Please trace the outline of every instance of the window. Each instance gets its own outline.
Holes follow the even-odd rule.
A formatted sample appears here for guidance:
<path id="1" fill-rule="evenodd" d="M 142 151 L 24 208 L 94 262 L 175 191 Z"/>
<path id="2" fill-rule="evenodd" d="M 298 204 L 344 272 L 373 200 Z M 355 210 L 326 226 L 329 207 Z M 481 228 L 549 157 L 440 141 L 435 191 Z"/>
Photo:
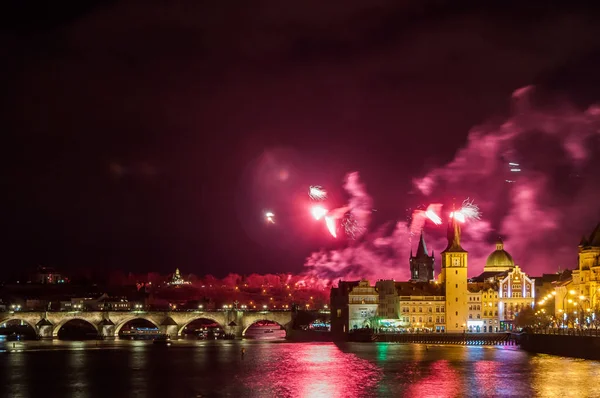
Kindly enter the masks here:
<path id="1" fill-rule="evenodd" d="M 482 317 L 480 316 L 482 315 L 478 314 L 476 315 L 477 319 L 480 319 Z"/>
<path id="2" fill-rule="evenodd" d="M 455 274 L 458 275 L 458 271 L 456 269 Z"/>
<path id="3" fill-rule="evenodd" d="M 439 323 L 440 319 L 440 317 L 438 316 L 436 316 L 436 323 Z"/>
<path id="4" fill-rule="evenodd" d="M 429 322 L 431 323 L 432 322 L 432 318 L 433 317 L 429 316 L 428 321 Z"/>
<path id="5" fill-rule="evenodd" d="M 458 288 L 458 284 L 455 284 L 455 287 Z"/>
<path id="6" fill-rule="evenodd" d="M 458 302 L 458 298 L 454 299 L 457 301 L 455 302 Z"/>
<path id="7" fill-rule="evenodd" d="M 341 309 L 337 309 L 337 316 L 339 319 L 342 315 L 342 313 Z"/>
<path id="8" fill-rule="evenodd" d="M 419 307 L 419 311 L 421 314 L 422 311 L 422 307 Z"/>
<path id="9" fill-rule="evenodd" d="M 472 319 L 472 314 L 469 314 L 469 319 Z"/>
<path id="10" fill-rule="evenodd" d="M 419 317 L 419 321 L 421 324 L 422 321 L 422 317 Z"/>
<path id="11" fill-rule="evenodd" d="M 456 316 L 458 316 L 458 311 L 456 311 Z"/>

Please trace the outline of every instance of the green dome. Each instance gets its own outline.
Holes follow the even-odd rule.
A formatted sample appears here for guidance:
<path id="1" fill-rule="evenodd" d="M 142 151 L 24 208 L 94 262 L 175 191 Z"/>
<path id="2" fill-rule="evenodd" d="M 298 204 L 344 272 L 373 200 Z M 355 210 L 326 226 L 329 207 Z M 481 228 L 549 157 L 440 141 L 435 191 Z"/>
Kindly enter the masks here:
<path id="1" fill-rule="evenodd" d="M 496 244 L 496 250 L 489 255 L 486 261 L 485 268 L 504 267 L 514 267 L 515 265 L 514 261 L 509 253 L 505 251 L 503 247 L 503 243 L 501 239 L 499 239 Z"/>

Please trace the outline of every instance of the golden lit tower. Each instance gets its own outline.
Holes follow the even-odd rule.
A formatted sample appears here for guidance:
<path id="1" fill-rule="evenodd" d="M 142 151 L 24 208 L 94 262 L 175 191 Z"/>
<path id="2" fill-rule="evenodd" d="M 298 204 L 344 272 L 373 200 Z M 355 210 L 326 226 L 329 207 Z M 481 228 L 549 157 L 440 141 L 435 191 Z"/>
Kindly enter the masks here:
<path id="1" fill-rule="evenodd" d="M 448 244 L 445 250 L 441 253 L 442 259 L 442 265 L 440 277 L 440 283 L 442 283 L 445 292 L 446 308 L 446 332 L 461 332 L 465 330 L 468 316 L 467 305 L 467 251 L 462 248 L 460 244 L 460 226 L 453 216 L 449 221 L 447 234 L 448 240 Z"/>

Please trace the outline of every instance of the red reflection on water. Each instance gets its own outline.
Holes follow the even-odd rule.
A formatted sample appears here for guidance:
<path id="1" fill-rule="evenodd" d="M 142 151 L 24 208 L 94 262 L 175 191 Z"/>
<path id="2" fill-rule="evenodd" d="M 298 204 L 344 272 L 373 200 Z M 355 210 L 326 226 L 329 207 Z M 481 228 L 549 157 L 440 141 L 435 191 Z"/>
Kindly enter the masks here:
<path id="1" fill-rule="evenodd" d="M 503 395 L 512 395 L 513 392 L 511 387 L 511 383 L 500 383 L 499 375 L 502 374 L 500 367 L 500 363 L 496 361 L 484 360 L 480 360 L 474 363 L 475 377 L 477 384 L 477 389 L 480 394 L 496 394 L 501 391 Z"/>
<path id="2" fill-rule="evenodd" d="M 250 380 L 245 381 L 257 395 L 264 395 L 282 397 L 362 397 L 376 386 L 380 378 L 380 372 L 377 366 L 352 354 L 340 351 L 338 347 L 334 345 L 296 344 L 287 348 L 274 366 L 268 369 L 261 369 L 259 374 L 253 373 Z"/>
<path id="3" fill-rule="evenodd" d="M 461 389 L 460 376 L 458 372 L 450 366 L 450 362 L 446 360 L 439 360 L 431 363 L 429 370 L 429 375 L 418 380 L 407 386 L 407 390 L 404 396 L 409 397 L 417 397 L 421 398 L 432 397 L 454 397 L 461 396 Z"/>

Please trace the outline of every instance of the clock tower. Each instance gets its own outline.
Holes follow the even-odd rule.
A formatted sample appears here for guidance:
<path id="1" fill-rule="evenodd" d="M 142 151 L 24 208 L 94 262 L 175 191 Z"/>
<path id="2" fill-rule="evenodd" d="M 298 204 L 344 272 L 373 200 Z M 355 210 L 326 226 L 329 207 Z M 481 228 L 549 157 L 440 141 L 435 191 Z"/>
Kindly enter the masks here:
<path id="1" fill-rule="evenodd" d="M 448 244 L 445 250 L 441 253 L 442 259 L 441 271 L 439 280 L 443 287 L 445 294 L 445 298 L 446 332 L 453 333 L 462 332 L 467 329 L 467 316 L 468 318 L 467 303 L 467 251 L 462 248 L 460 244 L 460 226 L 458 221 L 453 217 L 449 220 L 447 238 L 448 236 Z"/>

